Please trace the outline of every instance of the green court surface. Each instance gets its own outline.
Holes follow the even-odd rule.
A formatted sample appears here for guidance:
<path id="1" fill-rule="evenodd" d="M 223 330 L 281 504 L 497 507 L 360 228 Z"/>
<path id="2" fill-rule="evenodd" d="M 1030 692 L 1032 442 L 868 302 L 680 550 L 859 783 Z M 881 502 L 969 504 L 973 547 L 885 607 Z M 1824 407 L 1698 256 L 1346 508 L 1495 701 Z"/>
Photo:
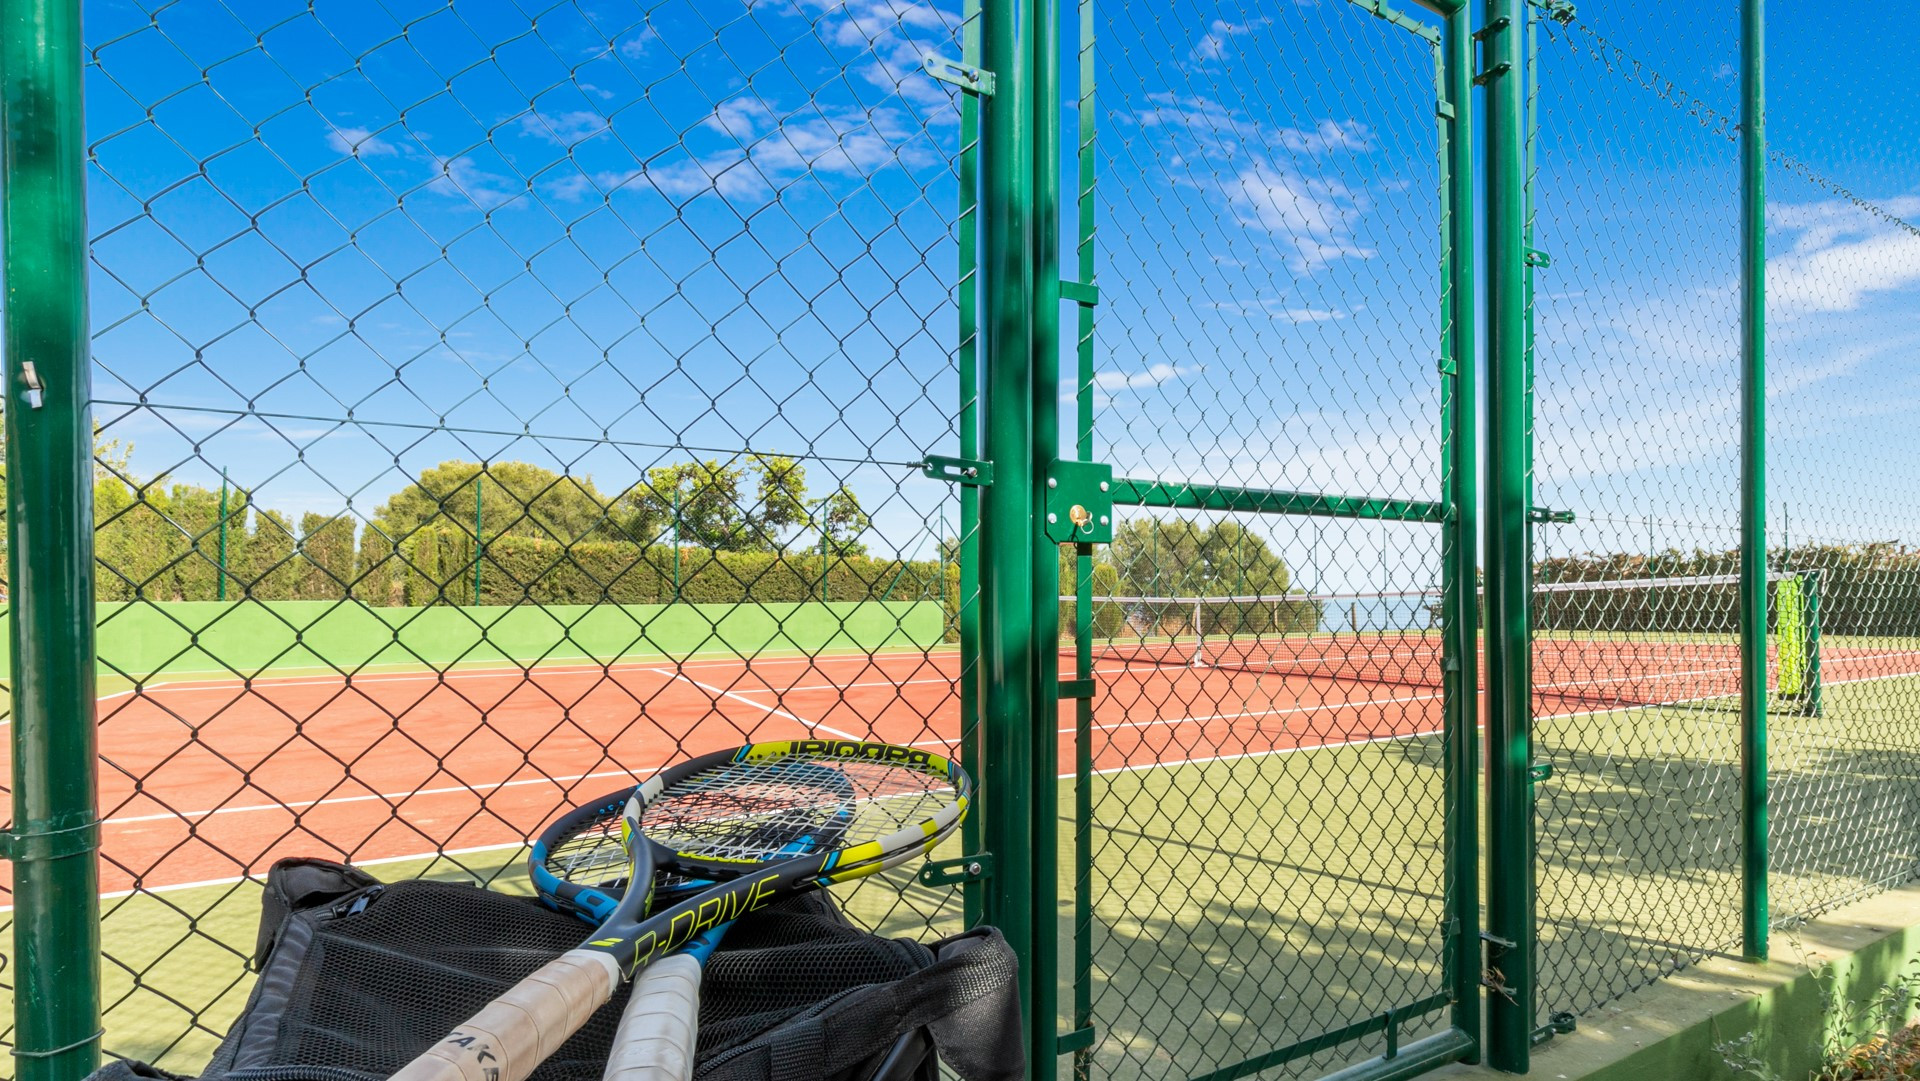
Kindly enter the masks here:
<path id="1" fill-rule="evenodd" d="M 1403 1042 L 1445 1026 L 1445 1011 L 1430 1005 L 1441 992 L 1442 740 L 1431 735 L 1109 772 L 1093 779 L 1091 983 L 1097 1039 L 1092 1050 L 1096 1077 L 1192 1078 L 1391 1010 L 1426 1004 L 1401 1024 Z M 1542 1013 L 1602 1002 L 1622 966 L 1652 979 L 1710 951 L 1738 948 L 1738 716 L 1725 710 L 1639 708 L 1537 719 L 1536 759 L 1553 767 L 1539 787 Z M 1863 799 L 1907 800 L 1886 785 L 1920 786 L 1920 676 L 1830 686 L 1823 718 L 1775 717 L 1772 727 L 1776 918 L 1791 918 L 1910 873 L 1920 853 L 1900 854 L 1916 823 L 1887 821 L 1873 838 L 1859 835 L 1860 816 L 1838 813 Z M 247 965 L 260 910 L 256 883 L 223 883 L 111 898 L 104 901 L 106 1047 L 183 1072 L 200 1068 L 252 988 Z M 835 894 L 857 919 L 888 934 L 928 938 L 960 930 L 956 891 L 921 886 L 904 869 Z M 383 880 L 425 875 L 526 893 L 518 848 L 372 866 Z M 1378 1032 L 1273 1072 L 1308 1074 L 1381 1053 Z M 1060 785 L 1061 897 L 1072 898 L 1072 785 Z M 1072 974 L 1073 906 L 1062 902 L 1060 971 Z M 955 840 L 937 858 L 960 854 Z"/>
<path id="2" fill-rule="evenodd" d="M 320 601 L 235 602 L 103 603 L 97 605 L 99 669 L 107 691 L 156 678 L 229 678 L 397 668 L 432 670 L 485 663 L 525 665 L 587 661 L 604 663 L 634 657 L 753 656 L 784 652 L 808 653 L 935 648 L 942 643 L 947 621 L 940 601 L 873 601 L 725 604 L 374 607 L 354 602 Z M 0 672 L 7 670 L 4 636 L 0 636 Z"/>

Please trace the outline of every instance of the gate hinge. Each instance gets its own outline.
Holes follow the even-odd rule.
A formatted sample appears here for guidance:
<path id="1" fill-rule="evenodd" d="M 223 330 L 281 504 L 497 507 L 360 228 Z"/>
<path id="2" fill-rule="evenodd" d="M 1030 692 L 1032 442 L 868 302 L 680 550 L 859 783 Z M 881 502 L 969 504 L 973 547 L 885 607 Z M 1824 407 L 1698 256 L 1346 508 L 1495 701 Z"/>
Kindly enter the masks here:
<path id="1" fill-rule="evenodd" d="M 1108 464 L 1056 459 L 1048 466 L 1045 500 L 1046 511 L 1044 532 L 1048 539 L 1061 544 L 1111 544 L 1113 537 L 1113 468 Z"/>
<path id="2" fill-rule="evenodd" d="M 1549 19 L 1563 25 L 1570 25 L 1577 17 L 1576 5 L 1570 0 L 1526 0 L 1530 6 L 1541 9 Z"/>
<path id="3" fill-rule="evenodd" d="M 1528 521 L 1536 523 L 1567 524 L 1575 521 L 1575 513 L 1570 510 L 1554 510 L 1547 507 L 1530 507 L 1527 515 Z"/>
<path id="4" fill-rule="evenodd" d="M 1513 66 L 1508 62 L 1502 61 L 1489 69 L 1473 77 L 1472 84 L 1478 86 L 1485 86 L 1495 78 L 1511 70 Z"/>
<path id="5" fill-rule="evenodd" d="M 933 78 L 956 86 L 965 91 L 989 98 L 994 93 L 995 81 L 994 73 L 976 66 L 934 55 L 928 55 L 924 62 L 926 72 Z"/>
<path id="6" fill-rule="evenodd" d="M 1576 1029 L 1578 1019 L 1571 1011 L 1558 1011 L 1550 1014 L 1548 1024 L 1533 1030 L 1530 1035 L 1530 1043 L 1537 1046 L 1550 1040 L 1556 1035 L 1573 1033 Z"/>
<path id="7" fill-rule="evenodd" d="M 1064 1055 L 1090 1048 L 1095 1041 L 1095 1028 L 1090 1025 L 1070 1032 L 1056 1035 L 1056 1055 Z"/>
<path id="8" fill-rule="evenodd" d="M 922 885 L 939 886 L 983 880 L 992 876 L 994 859 L 989 851 L 958 858 L 924 863 L 917 874 Z"/>
<path id="9" fill-rule="evenodd" d="M 993 467 L 991 461 L 967 459 L 947 456 L 929 455 L 922 464 L 922 473 L 931 479 L 942 480 L 969 486 L 990 486 L 993 480 Z"/>

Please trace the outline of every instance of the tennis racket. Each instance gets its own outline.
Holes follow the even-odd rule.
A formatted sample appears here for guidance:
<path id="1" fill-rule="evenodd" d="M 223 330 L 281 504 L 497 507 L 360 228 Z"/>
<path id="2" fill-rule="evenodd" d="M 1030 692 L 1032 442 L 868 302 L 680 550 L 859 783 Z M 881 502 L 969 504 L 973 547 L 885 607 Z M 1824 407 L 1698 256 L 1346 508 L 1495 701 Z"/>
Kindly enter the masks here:
<path id="1" fill-rule="evenodd" d="M 533 844 L 528 872 L 544 902 L 596 925 L 603 922 L 627 891 L 627 844 L 644 842 L 651 847 L 655 863 L 653 909 L 716 884 L 679 865 L 675 850 L 637 834 L 623 844 L 621 826 L 632 789 L 624 789 L 578 807 L 548 826 Z M 721 924 L 696 936 L 679 953 L 651 965 L 637 977 L 610 1051 L 605 1077 L 612 1081 L 690 1081 L 697 1047 L 699 998 L 704 968 L 730 924 Z M 852 782 L 840 768 L 801 763 L 780 771 L 781 799 L 800 797 L 827 807 L 838 801 L 848 813 L 827 813 L 822 828 L 791 822 L 776 823 L 748 841 L 757 850 L 770 851 L 779 846 L 775 858 L 831 848 L 850 819 L 857 797 Z M 818 790 L 803 794 L 783 790 L 793 785 Z"/>
<path id="2" fill-rule="evenodd" d="M 924 750 L 863 741 L 798 740 L 756 744 L 696 758 L 659 774 L 635 790 L 624 812 L 628 888 L 588 941 L 528 976 L 393 1076 L 401 1081 L 523 1081 L 611 998 L 618 985 L 715 927 L 791 895 L 877 873 L 927 853 L 957 827 L 972 800 L 972 782 L 957 764 Z M 711 888 L 650 910 L 656 843 L 672 851 L 675 865 L 716 882 Z M 819 768 L 839 769 L 854 790 L 854 800 L 817 782 Z M 831 839 L 830 847 L 791 855 L 796 837 Z M 781 786 L 781 771 L 797 772 L 803 783 Z M 680 994 L 674 1008 L 683 1012 L 698 1003 Z"/>

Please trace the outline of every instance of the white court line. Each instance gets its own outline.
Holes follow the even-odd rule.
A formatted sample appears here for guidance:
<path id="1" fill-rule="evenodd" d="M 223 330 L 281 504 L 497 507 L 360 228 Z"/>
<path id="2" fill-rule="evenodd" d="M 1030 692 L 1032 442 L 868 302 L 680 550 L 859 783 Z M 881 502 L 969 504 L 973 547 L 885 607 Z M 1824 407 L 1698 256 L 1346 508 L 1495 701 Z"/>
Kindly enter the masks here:
<path id="1" fill-rule="evenodd" d="M 467 785 L 342 797 L 327 797 L 311 800 L 242 805 L 209 809 L 105 818 L 102 825 L 133 824 L 155 821 L 170 821 L 204 819 L 221 815 L 270 811 L 304 811 L 321 807 L 366 802 L 386 802 L 424 796 L 492 791 L 515 787 L 544 784 L 560 785 L 565 783 L 607 777 L 619 777 L 631 779 L 637 784 L 641 778 L 630 771 L 616 770 L 568 776 L 532 778 L 487 784 Z"/>
<path id="2" fill-rule="evenodd" d="M 548 674 L 559 675 L 601 672 L 660 671 L 656 660 L 596 664 L 541 664 L 479 668 L 455 668 L 440 672 L 436 670 L 317 676 L 269 676 L 158 680 L 96 698 L 102 702 L 132 695 L 230 689 L 243 692 L 255 687 L 346 686 L 367 683 L 410 682 L 438 683 L 465 678 L 529 677 Z M 857 661 L 869 665 L 910 659 L 920 664 L 935 658 L 958 657 L 957 649 L 934 651 L 906 651 L 872 654 L 851 653 L 808 656 L 748 657 L 690 663 L 677 666 L 680 670 L 743 669 L 800 664 L 817 668 L 840 661 Z"/>
<path id="3" fill-rule="evenodd" d="M 1402 734 L 1224 755 L 1123 765 L 1094 771 L 1095 776 L 1267 757 L 1294 753 L 1411 740 L 1446 734 L 1442 728 Z M 1436 699 L 1439 695 L 1386 699 L 1370 699 L 1277 711 L 1248 711 L 1243 713 L 1153 719 L 1094 726 L 1096 730 L 1111 730 L 1124 727 L 1173 726 L 1189 723 L 1252 716 L 1268 716 L 1291 712 L 1334 712 L 1347 708 Z M 523 847 L 520 843 L 503 844 L 355 861 L 357 865 L 373 865 L 469 854 Z M 156 894 L 194 888 L 228 885 L 250 880 L 246 875 L 229 878 L 102 893 L 102 899 L 122 897 L 141 892 Z M 1564 713 L 1539 715 L 1534 719 L 1545 721 L 1593 717 L 1659 707 L 1635 704 Z M 579 775 L 575 777 L 530 779 L 489 786 L 434 791 L 477 791 L 481 789 L 609 777 L 631 778 L 631 773 L 621 771 Z M 106 824 L 144 821 L 154 818 L 199 816 L 255 810 L 279 810 L 285 805 L 275 804 L 244 808 L 227 808 L 203 812 L 184 812 L 178 815 L 108 819 Z M 403 793 L 388 797 L 346 797 L 313 801 L 304 805 L 307 809 L 337 802 L 356 802 L 379 798 L 400 798 L 414 793 Z M 929 740 L 913 743 L 915 747 L 956 747 L 959 741 Z M 1828 685 L 1869 682 L 1888 676 L 1869 676 L 1855 679 L 1828 681 Z M 1071 771 L 1058 774 L 1057 780 L 1072 780 L 1076 775 Z M 1059 728 L 1059 734 L 1072 734 L 1073 727 Z M 806 722 L 789 714 L 782 714 L 805 726 Z M 0 906 L 0 912 L 11 912 L 12 906 Z M 710 693 L 732 694 L 705 688 Z M 768 708 L 748 701 L 757 708 Z"/>
<path id="4" fill-rule="evenodd" d="M 859 741 L 864 738 L 825 725 L 809 722 L 785 710 L 754 701 L 737 692 L 719 689 L 692 679 L 683 674 L 661 669 L 654 669 L 655 673 L 686 682 L 708 694 L 735 700 L 779 717 L 795 722 L 810 731 L 823 731 L 843 739 Z"/>

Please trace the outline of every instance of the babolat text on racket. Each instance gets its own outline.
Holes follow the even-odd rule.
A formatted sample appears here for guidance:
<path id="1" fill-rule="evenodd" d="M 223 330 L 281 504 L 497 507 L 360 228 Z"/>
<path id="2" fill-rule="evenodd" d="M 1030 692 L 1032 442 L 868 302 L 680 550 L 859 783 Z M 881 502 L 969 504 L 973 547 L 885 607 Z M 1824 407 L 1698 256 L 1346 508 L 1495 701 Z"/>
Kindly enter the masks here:
<path id="1" fill-rule="evenodd" d="M 957 827 L 971 803 L 972 782 L 958 765 L 929 751 L 881 743 L 845 740 L 800 740 L 763 743 L 706 755 L 667 770 L 636 788 L 624 812 L 623 838 L 628 859 L 623 895 L 587 941 L 525 978 L 394 1076 L 402 1081 L 523 1081 L 612 996 L 618 985 L 711 929 L 791 895 L 877 873 L 928 853 Z M 669 850 L 677 872 L 715 882 L 706 890 L 650 910 L 657 846 Z M 835 770 L 842 781 L 823 783 L 823 770 Z"/>

